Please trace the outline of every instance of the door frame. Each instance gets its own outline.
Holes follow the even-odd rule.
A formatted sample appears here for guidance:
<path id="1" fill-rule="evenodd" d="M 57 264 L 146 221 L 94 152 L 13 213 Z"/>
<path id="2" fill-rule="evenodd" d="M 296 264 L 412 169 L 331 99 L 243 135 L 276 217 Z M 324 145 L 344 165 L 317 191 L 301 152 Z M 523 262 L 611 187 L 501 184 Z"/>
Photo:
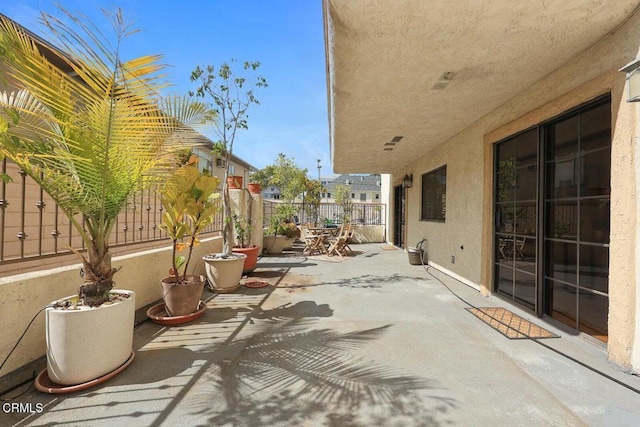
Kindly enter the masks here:
<path id="1" fill-rule="evenodd" d="M 407 203 L 406 190 L 401 183 L 400 185 L 394 187 L 394 208 L 393 215 L 394 213 L 393 226 L 393 242 L 396 247 L 404 248 L 406 244 L 406 225 Z"/>

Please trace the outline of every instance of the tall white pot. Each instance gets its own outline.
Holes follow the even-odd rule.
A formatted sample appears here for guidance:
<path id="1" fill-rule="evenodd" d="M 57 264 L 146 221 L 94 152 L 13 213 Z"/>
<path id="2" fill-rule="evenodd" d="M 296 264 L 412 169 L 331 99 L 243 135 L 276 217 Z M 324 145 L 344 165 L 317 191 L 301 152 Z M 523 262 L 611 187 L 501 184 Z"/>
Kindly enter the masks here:
<path id="1" fill-rule="evenodd" d="M 206 255 L 203 259 L 205 262 L 205 269 L 211 290 L 218 293 L 228 293 L 233 292 L 239 288 L 242 277 L 246 255 L 238 253 L 233 253 L 234 257 L 228 258 L 222 258 L 216 257 L 217 254 Z"/>
<path id="2" fill-rule="evenodd" d="M 264 246 L 263 250 L 269 254 L 282 254 L 285 245 L 286 237 L 282 235 L 265 235 L 263 240 Z"/>
<path id="3" fill-rule="evenodd" d="M 98 307 L 82 307 L 78 310 L 47 308 L 45 312 L 47 352 L 47 369 L 49 378 L 54 382 L 63 385 L 77 385 L 100 377 L 113 371 L 125 363 L 132 353 L 135 309 L 135 293 L 127 290 L 111 290 L 112 293 L 125 294 L 130 297 L 112 303 L 108 303 Z M 73 297 L 68 297 L 59 301 L 67 300 Z"/>

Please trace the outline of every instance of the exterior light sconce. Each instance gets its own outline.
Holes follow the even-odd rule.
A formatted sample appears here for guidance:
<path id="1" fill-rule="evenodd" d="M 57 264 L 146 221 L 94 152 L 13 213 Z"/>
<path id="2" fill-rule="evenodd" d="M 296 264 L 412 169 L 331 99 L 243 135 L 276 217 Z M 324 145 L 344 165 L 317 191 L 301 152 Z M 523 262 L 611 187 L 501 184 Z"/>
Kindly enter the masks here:
<path id="1" fill-rule="evenodd" d="M 411 188 L 412 186 L 413 180 L 412 175 L 410 175 L 406 174 L 402 181 L 403 188 Z"/>
<path id="2" fill-rule="evenodd" d="M 640 56 L 619 70 L 621 72 L 626 72 L 627 88 L 627 102 L 640 102 Z"/>

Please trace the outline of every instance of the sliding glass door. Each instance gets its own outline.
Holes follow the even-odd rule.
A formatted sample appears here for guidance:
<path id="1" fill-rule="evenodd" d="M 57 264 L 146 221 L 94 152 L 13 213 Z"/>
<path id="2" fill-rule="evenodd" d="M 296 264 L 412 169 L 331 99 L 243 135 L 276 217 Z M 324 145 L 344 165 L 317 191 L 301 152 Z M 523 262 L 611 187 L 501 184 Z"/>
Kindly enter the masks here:
<path id="1" fill-rule="evenodd" d="M 606 341 L 607 334 L 610 203 L 610 175 L 611 129 L 610 102 L 605 102 L 548 125 L 545 164 L 546 173 L 545 210 L 545 313 L 577 329 Z"/>
<path id="2" fill-rule="evenodd" d="M 496 176 L 495 241 L 496 288 L 497 292 L 533 310 L 535 309 L 536 294 L 537 238 L 537 221 L 538 129 L 532 129 L 498 144 L 496 157 L 497 171 Z"/>
<path id="3" fill-rule="evenodd" d="M 607 341 L 610 200 L 610 174 L 611 130 L 610 97 L 604 97 L 587 105 L 495 144 L 494 199 L 494 240 L 495 292 L 540 315 L 546 314 L 576 329 Z"/>

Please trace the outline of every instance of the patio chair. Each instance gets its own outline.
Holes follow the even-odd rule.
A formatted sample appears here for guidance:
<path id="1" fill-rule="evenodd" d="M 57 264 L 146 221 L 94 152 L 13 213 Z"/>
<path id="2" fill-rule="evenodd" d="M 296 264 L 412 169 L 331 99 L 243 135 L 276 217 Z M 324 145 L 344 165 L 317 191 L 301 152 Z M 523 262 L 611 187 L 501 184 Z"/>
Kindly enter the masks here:
<path id="1" fill-rule="evenodd" d="M 345 236 L 346 238 L 344 249 L 346 253 L 346 251 L 353 255 L 353 251 L 350 247 L 349 245 L 352 241 L 353 237 L 355 233 L 355 228 L 351 225 L 353 224 L 349 224 L 349 229 Z"/>
<path id="2" fill-rule="evenodd" d="M 302 252 L 307 252 L 311 255 L 315 253 L 325 253 L 325 245 L 324 247 L 325 235 L 313 233 L 309 227 L 303 226 L 301 229 L 302 239 L 304 240 L 305 246 Z"/>
<path id="3" fill-rule="evenodd" d="M 523 260 L 525 259 L 523 252 L 524 247 L 526 242 L 526 238 L 516 238 L 515 242 L 514 251 L 515 249 L 516 258 Z"/>
<path id="4" fill-rule="evenodd" d="M 351 235 L 352 228 L 351 223 L 343 223 L 337 237 L 331 241 L 330 245 L 327 251 L 327 255 L 331 256 L 337 254 L 341 258 L 346 255 L 348 243 Z"/>

